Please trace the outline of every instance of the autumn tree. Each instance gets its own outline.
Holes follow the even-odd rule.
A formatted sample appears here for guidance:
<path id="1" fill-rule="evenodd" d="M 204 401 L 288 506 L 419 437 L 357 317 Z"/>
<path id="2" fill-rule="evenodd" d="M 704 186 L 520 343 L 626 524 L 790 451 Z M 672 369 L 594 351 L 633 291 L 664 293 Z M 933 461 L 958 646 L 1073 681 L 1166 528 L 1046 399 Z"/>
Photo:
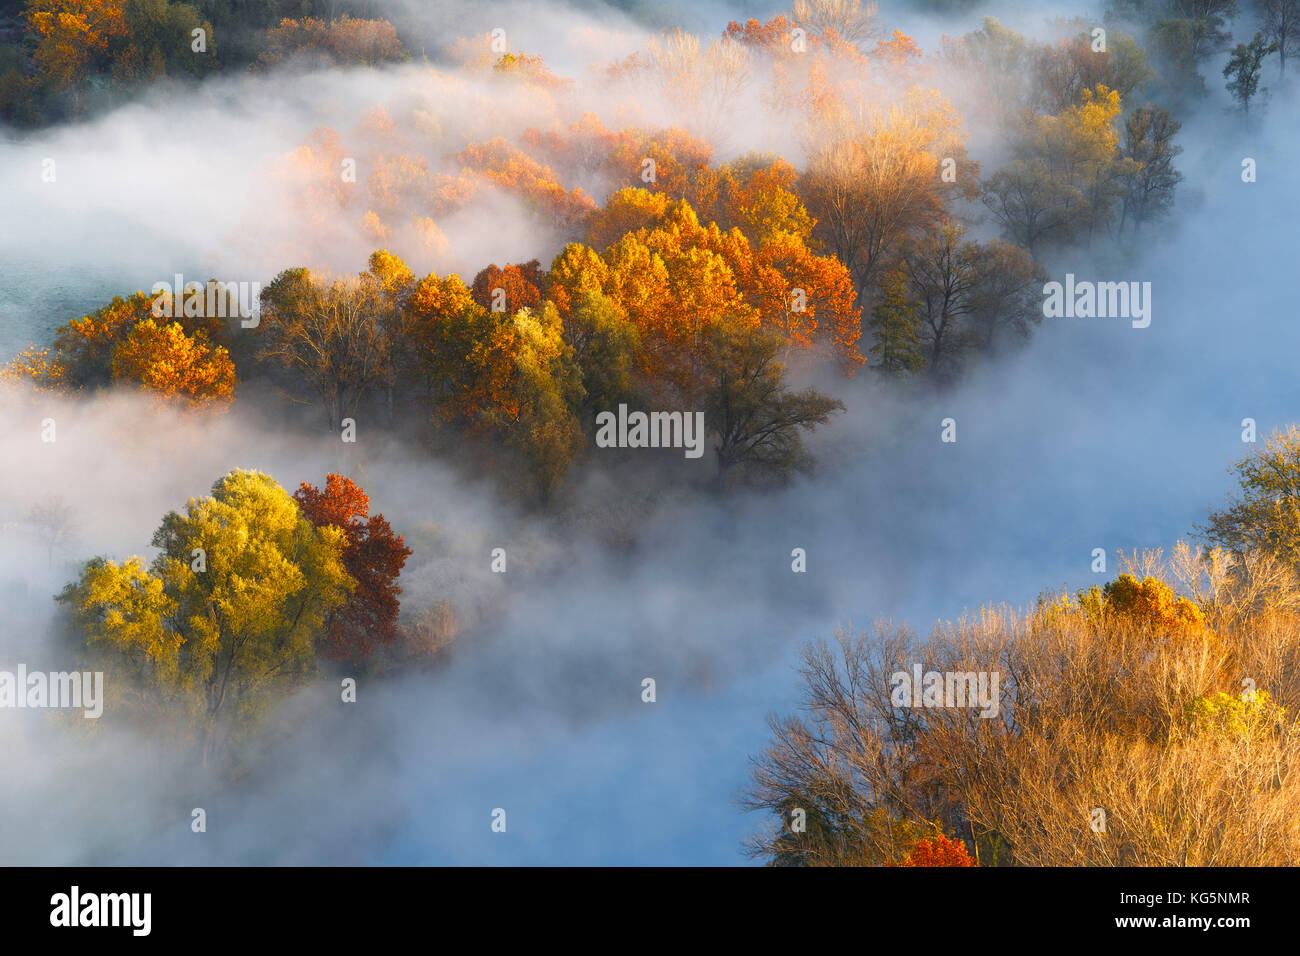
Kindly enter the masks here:
<path id="1" fill-rule="evenodd" d="M 84 81 L 96 57 L 105 55 L 112 39 L 127 32 L 123 0 L 29 0 L 25 13 L 29 32 L 36 38 L 35 66 L 46 79 L 62 86 L 74 86 Z"/>
<path id="2" fill-rule="evenodd" d="M 507 264 L 503 269 L 493 264 L 484 268 L 475 276 L 471 289 L 475 302 L 489 311 L 517 311 L 524 308 L 537 309 L 542 305 L 542 289 L 546 284 L 546 277 L 540 270 L 540 262 L 534 259 L 527 263 L 519 264 Z"/>
<path id="3" fill-rule="evenodd" d="M 366 396 L 386 382 L 384 327 L 379 318 L 382 308 L 373 285 L 354 280 L 317 278 L 303 268 L 285 270 L 261 292 L 260 358 L 290 372 L 294 381 L 303 387 L 295 397 L 302 402 L 318 401 L 330 426 L 337 427 L 343 418 L 353 416 Z"/>
<path id="4" fill-rule="evenodd" d="M 877 4 L 872 2 L 864 3 L 860 0 L 795 0 L 791 14 L 792 21 L 820 34 L 834 33 L 837 37 L 850 44 L 861 44 L 875 35 L 874 22 L 878 12 Z"/>
<path id="5" fill-rule="evenodd" d="M 210 344 L 203 329 L 188 336 L 179 322 L 166 323 L 160 326 L 151 318 L 135 326 L 115 349 L 111 365 L 115 381 L 132 381 L 165 398 L 183 398 L 196 406 L 233 401 L 236 372 L 226 348 Z"/>
<path id="6" fill-rule="evenodd" d="M 535 312 L 526 308 L 513 313 L 491 313 L 466 296 L 445 297 L 436 277 L 420 281 L 414 299 L 416 309 L 428 310 L 421 324 L 436 421 L 460 429 L 465 436 L 493 442 L 517 456 L 517 467 L 506 469 L 507 483 L 542 500 L 553 495 L 582 445 L 582 431 L 574 410 L 580 406 L 582 395 L 581 374 L 573 359 L 573 347 L 564 340 L 561 316 L 552 302 Z"/>
<path id="7" fill-rule="evenodd" d="M 1065 243 L 1089 239 L 1112 222 L 1124 192 L 1124 178 L 1136 170 L 1136 162 L 1120 154 L 1119 135 L 1115 123 L 1122 109 L 1118 93 L 1103 86 L 1082 92 L 1079 102 L 1055 116 L 1027 116 L 1014 146 L 1014 159 L 986 181 L 983 198 L 1009 239 L 1033 252 L 1049 241 Z"/>
<path id="8" fill-rule="evenodd" d="M 147 569 L 139 557 L 120 563 L 101 557 L 88 562 L 78 581 L 67 585 L 59 596 L 92 657 L 132 689 L 123 696 L 157 719 L 191 718 L 199 730 L 202 759 L 208 762 L 223 744 L 235 740 L 275 695 L 299 685 L 315 669 L 314 640 L 330 611 L 344 603 L 355 585 L 343 564 L 344 533 L 334 526 L 313 527 L 290 496 L 267 474 L 235 470 L 216 482 L 209 497 L 190 499 L 183 512 L 168 512 L 151 543 L 161 551 Z"/>
<path id="9" fill-rule="evenodd" d="M 312 63 L 324 61 L 332 64 L 373 66 L 403 59 L 404 53 L 395 29 L 388 21 L 359 19 L 345 15 L 337 19 L 327 21 L 310 17 L 300 20 L 286 18 L 267 32 L 263 50 L 258 62 L 264 66 L 276 65 L 288 59 L 302 59 Z"/>
<path id="10" fill-rule="evenodd" d="M 725 487 L 734 472 L 754 478 L 785 481 L 812 463 L 804 448 L 801 433 L 827 423 L 834 412 L 845 409 L 842 403 L 813 390 L 791 391 L 784 382 L 784 365 L 778 359 L 782 343 L 773 333 L 753 332 L 740 325 L 717 323 L 708 330 L 710 347 L 703 407 L 707 426 L 717 439 L 714 449 L 717 457 L 719 487 Z"/>
<path id="11" fill-rule="evenodd" d="M 120 297 L 89 314 L 57 327 L 51 348 L 27 350 L 5 368 L 6 377 L 33 381 L 38 387 L 73 390 L 102 388 L 117 382 L 132 382 L 164 398 L 182 398 L 196 405 L 229 403 L 234 393 L 236 371 L 226 344 L 229 340 L 225 317 L 207 314 L 208 298 L 202 286 L 196 286 L 181 317 L 170 319 L 170 300 L 163 300 L 164 309 L 159 309 L 159 299 L 140 292 L 125 298 Z M 154 317 L 157 310 L 166 318 Z"/>
<path id="12" fill-rule="evenodd" d="M 541 221 L 553 226 L 564 237 L 580 235 L 585 218 L 594 210 L 596 204 L 581 188 L 567 189 L 550 167 L 538 162 L 500 136 L 488 141 L 470 144 L 455 157 L 468 173 L 518 196 L 527 210 Z"/>
<path id="13" fill-rule="evenodd" d="M 304 482 L 292 496 L 308 520 L 318 529 L 327 526 L 340 530 L 343 537 L 342 560 L 347 573 L 356 581 L 356 587 L 345 604 L 334 608 L 325 616 L 322 628 L 316 636 L 316 652 L 327 660 L 361 664 L 378 647 L 390 645 L 398 636 L 399 597 L 402 590 L 397 581 L 407 559 L 413 553 L 381 514 L 369 514 L 369 497 L 361 487 L 346 477 L 330 473 L 323 490 Z"/>
<path id="14" fill-rule="evenodd" d="M 848 268 L 861 298 L 878 275 L 895 264 L 897 251 L 907 238 L 926 232 L 943 216 L 948 200 L 976 189 L 976 168 L 966 161 L 956 115 L 949 104 L 933 92 L 910 94 L 904 103 L 886 110 L 870 110 L 863 120 L 847 120 L 818 133 L 799 189 L 816 224 L 813 235 Z M 944 183 L 940 166 L 944 159 L 953 160 L 956 182 Z"/>
<path id="15" fill-rule="evenodd" d="M 419 360 L 415 329 L 415 319 L 410 308 L 416 284 L 415 274 L 402 259 L 381 248 L 370 255 L 367 269 L 360 274 L 359 281 L 363 296 L 373 308 L 380 352 L 379 382 L 385 393 L 387 410 L 391 421 L 395 414 L 396 397 L 402 384 L 414 380 L 418 374 Z"/>
<path id="16" fill-rule="evenodd" d="M 1121 101 L 1125 101 L 1155 75 L 1147 65 L 1145 52 L 1132 37 L 1114 30 L 1108 30 L 1104 50 L 1095 50 L 1089 23 L 1077 19 L 1064 27 L 1076 31 L 1053 44 L 1045 44 L 1037 51 L 1034 75 L 1029 81 L 1036 94 L 1033 104 L 1036 111 L 1057 114 L 1078 103 L 1084 92 L 1103 86 L 1118 93 Z"/>
<path id="17" fill-rule="evenodd" d="M 583 424 L 591 426 L 598 411 L 615 409 L 620 403 L 639 404 L 640 396 L 635 380 L 635 361 L 641 346 L 641 333 L 627 318 L 625 310 L 616 302 L 598 290 L 583 293 L 563 320 L 564 338 L 574 348 L 574 361 L 580 372 L 583 395 L 581 401 Z"/>
<path id="18" fill-rule="evenodd" d="M 753 67 L 747 47 L 724 36 L 704 44 L 696 36 L 677 30 L 660 37 L 653 37 L 647 42 L 644 73 L 656 84 L 664 97 L 685 119 L 684 125 L 711 144 L 725 143 L 739 97 L 748 82 Z"/>
<path id="19" fill-rule="evenodd" d="M 972 867 L 976 865 L 963 843 L 940 834 L 932 840 L 919 840 L 902 865 L 910 867 Z"/>

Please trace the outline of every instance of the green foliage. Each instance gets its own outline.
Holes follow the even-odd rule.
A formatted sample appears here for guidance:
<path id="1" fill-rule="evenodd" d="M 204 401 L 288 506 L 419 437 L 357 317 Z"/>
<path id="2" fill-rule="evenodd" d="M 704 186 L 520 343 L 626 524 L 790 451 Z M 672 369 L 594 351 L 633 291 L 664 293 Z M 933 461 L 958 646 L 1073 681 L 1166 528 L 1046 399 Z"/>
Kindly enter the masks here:
<path id="1" fill-rule="evenodd" d="M 1224 510 L 1212 512 L 1207 526 L 1200 529 L 1210 544 L 1223 547 L 1241 556 L 1256 550 L 1274 556 L 1295 568 L 1300 568 L 1300 428 L 1292 426 L 1270 436 L 1263 449 L 1235 464 L 1233 468 L 1239 479 L 1241 495 Z"/>
<path id="2" fill-rule="evenodd" d="M 868 353 L 875 361 L 875 367 L 888 374 L 897 375 L 919 372 L 927 368 L 919 337 L 919 304 L 909 297 L 905 274 L 900 270 L 893 270 L 885 275 L 881 283 L 881 294 L 873 308 L 868 325 L 875 341 Z"/>
<path id="3" fill-rule="evenodd" d="M 584 421 L 590 423 L 597 412 L 614 408 L 620 403 L 636 404 L 638 397 L 633 378 L 636 355 L 641 346 L 641 335 L 615 301 L 599 292 L 583 293 L 564 324 L 565 337 L 574 349 L 574 361 L 581 372 L 581 383 L 585 394 L 581 402 Z"/>
<path id="4" fill-rule="evenodd" d="M 809 388 L 795 393 L 785 388 L 783 364 L 776 359 L 783 344 L 778 336 L 732 325 L 716 324 L 707 333 L 710 345 L 705 376 L 704 418 L 719 439 L 715 449 L 719 466 L 718 483 L 724 486 L 731 471 L 742 465 L 744 472 L 782 481 L 810 465 L 799 433 L 827 423 L 832 413 L 845 409 L 843 403 Z"/>
<path id="5" fill-rule="evenodd" d="M 1249 113 L 1250 102 L 1260 91 L 1259 82 L 1262 71 L 1262 64 L 1264 57 L 1279 50 L 1277 44 L 1267 42 L 1261 33 L 1256 33 L 1253 39 L 1247 44 L 1237 44 L 1223 70 L 1223 76 L 1229 80 L 1225 86 L 1241 106 L 1244 113 Z"/>

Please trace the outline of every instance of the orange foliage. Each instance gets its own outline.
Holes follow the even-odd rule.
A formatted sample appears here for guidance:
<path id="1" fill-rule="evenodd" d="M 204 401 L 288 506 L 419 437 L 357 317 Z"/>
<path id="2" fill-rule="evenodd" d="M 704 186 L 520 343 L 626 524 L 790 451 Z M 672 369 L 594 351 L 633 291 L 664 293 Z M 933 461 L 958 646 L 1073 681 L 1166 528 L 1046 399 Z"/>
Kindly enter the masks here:
<path id="1" fill-rule="evenodd" d="M 128 33 L 123 0 L 30 0 L 25 14 L 29 30 L 36 38 L 35 65 L 43 76 L 61 84 L 71 84 L 83 78 L 89 65 L 95 57 L 106 52 L 111 38 Z"/>
<path id="2" fill-rule="evenodd" d="M 475 174 L 520 196 L 535 213 L 547 221 L 556 223 L 563 232 L 576 232 L 589 213 L 596 208 L 594 201 L 580 189 L 566 190 L 550 167 L 538 163 L 500 137 L 487 142 L 471 144 L 457 156 L 457 160 Z"/>
<path id="3" fill-rule="evenodd" d="M 152 318 L 135 325 L 114 351 L 111 365 L 114 379 L 133 381 L 167 399 L 183 398 L 196 405 L 230 402 L 234 398 L 235 368 L 225 348 L 211 345 L 206 334 L 201 329 L 188 336 L 179 321 L 159 326 Z"/>
<path id="4" fill-rule="evenodd" d="M 972 867 L 976 865 L 967 850 L 965 844 L 959 841 L 951 840 L 940 834 L 935 840 L 922 840 L 917 843 L 908 857 L 901 865 L 911 867 Z"/>
<path id="5" fill-rule="evenodd" d="M 1133 575 L 1125 573 L 1105 585 L 1103 591 L 1107 609 L 1139 623 L 1162 631 L 1180 633 L 1200 633 L 1207 627 L 1205 616 L 1193 602 L 1177 594 L 1159 579 L 1148 576 L 1139 582 Z"/>
<path id="6" fill-rule="evenodd" d="M 288 58 L 300 55 L 327 57 L 337 63 L 369 65 L 402 60 L 403 50 L 395 29 L 389 21 L 358 19 L 346 16 L 329 21 L 309 17 L 302 20 L 284 19 L 266 34 L 265 49 L 258 59 L 262 65 L 274 65 Z"/>

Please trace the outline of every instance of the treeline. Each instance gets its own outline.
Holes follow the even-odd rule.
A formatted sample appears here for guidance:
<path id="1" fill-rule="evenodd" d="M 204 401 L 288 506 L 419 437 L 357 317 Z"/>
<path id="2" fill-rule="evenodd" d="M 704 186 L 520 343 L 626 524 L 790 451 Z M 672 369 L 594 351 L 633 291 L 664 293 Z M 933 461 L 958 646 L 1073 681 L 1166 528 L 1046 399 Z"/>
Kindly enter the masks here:
<path id="1" fill-rule="evenodd" d="M 1200 866 L 1293 865 L 1300 861 L 1300 681 L 1294 663 L 1300 653 L 1300 527 L 1291 490 L 1300 478 L 1300 430 L 1292 428 L 1237 465 L 1242 494 L 1202 529 L 1211 550 L 1179 544 L 1167 559 L 1159 552 L 1127 557 L 1125 571 L 1105 586 L 1044 595 L 1033 610 L 990 609 L 937 628 L 927 640 L 888 625 L 811 644 L 804 653 L 805 715 L 772 720 L 773 742 L 757 761 L 746 804 L 771 822 L 749 847 L 771 865 Z M 948 698 L 949 675 L 996 676 L 979 700 Z M 939 675 L 932 689 L 912 686 L 917 670 Z"/>
<path id="2" fill-rule="evenodd" d="M 394 25 L 376 15 L 377 5 L 366 0 L 258 0 L 188 0 L 26 0 L 20 11 L 12 4 L 0 18 L 0 120 L 26 128 L 87 114 L 97 102 L 110 103 L 139 84 L 163 78 L 197 80 L 222 70 L 273 67 L 291 61 L 317 65 L 372 65 L 406 59 Z"/>
<path id="3" fill-rule="evenodd" d="M 1063 22 L 1058 42 L 1035 44 L 991 21 L 928 58 L 901 32 L 880 38 L 871 11 L 850 5 L 800 2 L 793 16 L 815 28 L 799 33 L 787 17 L 733 24 L 710 44 L 679 33 L 603 70 L 612 95 L 656 85 L 672 96 L 688 129 L 609 128 L 593 113 L 572 120 L 564 80 L 526 54 L 489 55 L 488 37 L 454 45 L 449 55 L 504 97 L 524 96 L 547 121 L 512 138 L 468 139 L 483 128 L 471 118 L 448 119 L 437 140 L 466 143 L 450 155 L 420 152 L 431 118 L 420 106 L 398 116 L 376 108 L 348 135 L 320 128 L 279 170 L 302 217 L 303 236 L 328 235 L 346 222 L 382 248 L 357 277 L 330 277 L 301 267 L 284 270 L 262 293 L 260 324 L 249 329 L 206 306 L 160 315 L 142 292 L 60 327 L 51 348 L 29 348 L 4 370 L 8 376 L 74 392 L 119 383 L 201 407 L 225 407 L 243 382 L 273 383 L 295 402 L 317 406 L 330 429 L 352 418 L 366 428 L 425 425 L 432 442 L 539 502 L 551 499 L 592 444 L 597 414 L 618 409 L 704 411 L 718 483 L 784 480 L 809 464 L 802 436 L 842 407 L 827 395 L 786 387 L 786 366 L 795 358 L 941 383 L 953 381 L 970 362 L 1023 342 L 1041 319 L 1042 253 L 1091 243 L 1127 241 L 1169 209 L 1176 184 L 1177 120 L 1139 94 L 1151 75 L 1139 45 L 1117 31 L 1099 51 L 1082 21 Z M 389 248 L 438 257 L 452 242 L 438 226 L 492 193 L 510 194 L 561 250 L 552 261 L 487 265 L 468 284 L 456 275 L 418 275 Z M 775 154 L 750 154 L 719 165 L 703 129 L 726 135 L 742 84 L 762 77 L 767 120 L 786 124 L 808 148 L 802 171 Z M 961 114 L 937 87 L 959 74 L 973 109 L 994 114 L 1010 143 L 1011 161 L 987 178 L 967 154 Z M 1004 238 L 980 240 L 968 233 L 982 206 L 1002 227 Z"/>

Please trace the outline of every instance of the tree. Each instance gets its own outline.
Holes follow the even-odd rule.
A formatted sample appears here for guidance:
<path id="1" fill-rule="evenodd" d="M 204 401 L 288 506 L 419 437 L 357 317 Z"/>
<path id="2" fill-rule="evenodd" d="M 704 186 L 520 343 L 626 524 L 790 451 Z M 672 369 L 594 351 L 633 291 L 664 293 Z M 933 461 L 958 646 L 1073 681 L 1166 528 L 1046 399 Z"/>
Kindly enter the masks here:
<path id="1" fill-rule="evenodd" d="M 1199 60 L 1225 49 L 1232 36 L 1227 23 L 1237 14 L 1236 0 L 1171 0 L 1170 5 L 1174 18 L 1189 21 L 1192 26 L 1193 45 L 1192 52 Z"/>
<path id="2" fill-rule="evenodd" d="M 77 535 L 74 521 L 75 513 L 72 507 L 66 503 L 61 495 L 48 494 L 40 501 L 30 506 L 26 515 L 26 519 L 36 536 L 40 539 L 47 549 L 47 565 L 52 567 L 55 550 L 61 550 Z"/>
<path id="3" fill-rule="evenodd" d="M 1300 0 L 1261 0 L 1262 35 L 1279 54 L 1279 73 L 1284 75 L 1287 56 L 1300 50 Z"/>
<path id="4" fill-rule="evenodd" d="M 159 326 L 153 319 L 147 319 L 134 327 L 114 351 L 111 365 L 114 379 L 137 382 L 141 386 L 167 399 L 182 398 L 197 406 L 221 403 L 228 404 L 234 399 L 235 367 L 225 347 L 211 345 L 201 328 L 190 337 L 178 321 Z"/>
<path id="5" fill-rule="evenodd" d="M 1260 91 L 1259 82 L 1262 71 L 1262 62 L 1265 56 L 1278 50 L 1277 44 L 1267 42 L 1262 33 L 1257 33 L 1249 44 L 1237 44 L 1223 70 L 1223 76 L 1229 80 L 1225 87 L 1241 105 L 1244 113 L 1248 114 L 1251 99 Z"/>
<path id="6" fill-rule="evenodd" d="M 376 287 L 357 281 L 316 279 L 304 268 L 287 269 L 261 292 L 261 333 L 264 339 L 259 358 L 275 362 L 292 374 L 321 405 L 330 427 L 338 427 L 343 417 L 354 415 L 362 400 L 388 377 L 383 361 L 389 350 L 384 342 L 384 327 L 378 320 L 382 308 L 375 295 Z M 310 403 L 310 397 L 297 400 Z"/>
<path id="7" fill-rule="evenodd" d="M 1034 253 L 1049 239 L 1062 244 L 1092 237 L 1100 227 L 1109 226 L 1123 192 L 1122 178 L 1132 172 L 1136 164 L 1119 153 L 1119 135 L 1114 123 L 1122 111 L 1118 93 L 1102 85 L 1082 92 L 1078 103 L 1055 116 L 1028 116 L 1015 142 L 1013 161 L 989 178 L 983 198 L 1009 239 Z"/>
<path id="8" fill-rule="evenodd" d="M 921 372 L 926 366 L 926 359 L 921 347 L 919 335 L 919 306 L 908 294 L 906 274 L 899 268 L 884 275 L 881 284 L 881 294 L 873 308 L 869 326 L 875 340 L 868 353 L 877 361 L 875 367 L 891 375 Z"/>
<path id="9" fill-rule="evenodd" d="M 1153 23 L 1147 35 L 1148 52 L 1156 71 L 1156 80 L 1151 91 L 1153 98 L 1174 107 L 1202 98 L 1207 91 L 1204 77 L 1199 73 L 1199 61 L 1195 51 L 1197 34 L 1195 22 L 1184 19 L 1165 19 Z"/>
<path id="10" fill-rule="evenodd" d="M 1047 278 L 1046 270 L 1034 260 L 1025 249 L 1000 239 L 993 239 L 977 247 L 974 253 L 977 280 L 972 295 L 969 323 L 976 345 L 986 352 L 993 352 L 1004 339 L 1023 342 L 1042 320 L 1042 286 Z"/>
<path id="11" fill-rule="evenodd" d="M 504 269 L 492 264 L 482 270 L 477 274 L 471 287 L 474 299 L 480 306 L 490 311 L 505 311 L 514 312 L 524 308 L 536 309 L 541 306 L 542 288 L 546 283 L 546 277 L 540 271 L 538 259 L 522 264 L 507 264 Z M 500 309 L 496 309 L 498 288 L 502 293 Z"/>
<path id="12" fill-rule="evenodd" d="M 658 85 L 664 96 L 685 119 L 683 125 L 710 143 L 721 144 L 727 138 L 737 101 L 750 76 L 751 60 L 747 46 L 723 36 L 703 46 L 698 38 L 679 29 L 660 37 L 653 37 L 647 42 L 645 70 Z"/>
<path id="13" fill-rule="evenodd" d="M 599 411 L 615 409 L 619 403 L 637 404 L 639 396 L 633 380 L 634 366 L 641 341 L 640 333 L 627 319 L 625 311 L 613 300 L 599 292 L 588 292 L 581 297 L 563 322 L 565 339 L 573 347 L 575 364 L 580 369 L 583 397 L 584 424 L 594 424 L 594 417 Z"/>
<path id="14" fill-rule="evenodd" d="M 1119 226 L 1121 232 L 1129 221 L 1133 223 L 1135 234 L 1142 223 L 1167 213 L 1173 202 L 1175 186 L 1183 177 L 1173 166 L 1173 160 L 1183 149 L 1172 141 L 1182 125 L 1167 111 L 1159 106 L 1137 108 L 1132 112 L 1126 122 L 1121 154 L 1132 162 L 1122 178 L 1124 189 Z"/>
<path id="15" fill-rule="evenodd" d="M 399 597 L 402 591 L 396 580 L 412 552 L 381 514 L 369 515 L 369 498 L 362 488 L 346 477 L 330 473 L 323 490 L 303 481 L 293 497 L 305 516 L 317 529 L 330 526 L 343 534 L 342 560 L 347 572 L 357 583 L 347 603 L 328 612 L 316 640 L 317 654 L 328 660 L 360 664 L 378 647 L 392 644 L 398 636 Z"/>
<path id="16" fill-rule="evenodd" d="M 375 321 L 378 327 L 381 362 L 378 376 L 385 391 L 388 413 L 391 421 L 395 413 L 395 398 L 400 383 L 416 376 L 419 362 L 416 343 L 415 318 L 410 307 L 416 283 L 414 274 L 404 261 L 385 250 L 378 250 L 369 257 L 367 270 L 359 275 L 361 286 L 376 312 Z"/>
<path id="17" fill-rule="evenodd" d="M 267 32 L 259 62 L 263 67 L 276 65 L 287 59 L 303 59 L 310 63 L 353 64 L 370 66 L 403 60 L 403 50 L 395 28 L 388 21 L 358 19 L 346 16 L 328 21 L 310 17 L 300 20 L 286 18 Z"/>
<path id="18" fill-rule="evenodd" d="M 972 867 L 976 865 L 967 850 L 965 844 L 960 841 L 951 840 L 941 834 L 933 840 L 922 840 L 918 841 L 902 865 L 910 867 Z"/>
<path id="19" fill-rule="evenodd" d="M 125 35 L 110 43 L 109 57 L 112 74 L 119 81 L 135 82 L 165 75 L 188 74 L 195 77 L 218 67 L 216 39 L 211 22 L 205 21 L 195 5 L 164 0 L 124 0 L 123 17 L 126 27 Z M 195 55 L 191 43 L 195 29 L 203 29 L 207 51 L 202 55 Z"/>
<path id="20" fill-rule="evenodd" d="M 913 93 L 900 105 L 885 111 L 870 109 L 864 119 L 832 121 L 816 137 L 801 184 L 801 192 L 810 214 L 817 220 L 813 235 L 849 269 L 859 295 L 859 305 L 876 276 L 894 264 L 893 258 L 907 237 L 927 232 L 942 216 L 950 193 L 964 194 L 976 188 L 977 177 L 967 160 L 958 132 L 959 120 L 949 104 L 934 93 Z M 944 159 L 953 159 L 960 171 L 956 185 L 943 183 L 939 166 Z"/>
<path id="21" fill-rule="evenodd" d="M 968 319 L 975 306 L 975 295 L 980 277 L 977 245 L 963 240 L 964 230 L 954 222 L 948 222 L 911 246 L 905 256 L 904 265 L 913 296 L 919 304 L 919 339 L 925 351 L 926 364 L 932 376 L 943 377 L 955 373 L 965 350 L 974 346 L 975 342 L 968 325 Z"/>
<path id="22" fill-rule="evenodd" d="M 101 557 L 88 562 L 79 580 L 66 586 L 57 599 L 67 607 L 90 652 L 128 679 L 149 710 L 176 704 L 198 724 L 201 754 L 206 763 L 218 750 L 223 722 L 230 717 L 229 741 L 279 692 L 295 687 L 315 668 L 313 641 L 330 611 L 344 603 L 355 585 L 343 564 L 344 533 L 333 526 L 314 528 L 287 493 L 268 475 L 236 469 L 216 482 L 209 497 L 189 500 L 184 513 L 169 512 L 151 541 L 161 551 L 147 571 L 139 557 L 120 564 Z"/>
<path id="23" fill-rule="evenodd" d="M 126 33 L 127 27 L 124 16 L 123 0 L 30 0 L 25 13 L 29 31 L 37 39 L 34 60 L 37 70 L 49 81 L 64 86 L 74 86 L 84 81 L 95 58 L 105 53 L 112 38 Z"/>
<path id="24" fill-rule="evenodd" d="M 876 2 L 863 4 L 861 0 L 795 0 L 791 16 L 793 22 L 806 28 L 811 33 L 826 34 L 832 32 L 845 42 L 858 45 L 875 35 L 874 23 L 878 10 Z"/>
<path id="25" fill-rule="evenodd" d="M 526 309 L 513 313 L 490 313 L 471 300 L 428 322 L 426 329 L 430 381 L 434 383 L 433 403 L 436 420 L 460 429 L 467 437 L 490 440 L 518 455 L 522 469 L 504 471 L 515 486 L 544 500 L 554 493 L 582 444 L 582 431 L 574 411 L 581 403 L 582 389 L 580 373 L 573 359 L 573 347 L 564 341 L 562 320 L 555 306 L 548 302 L 539 313 Z M 423 297 L 416 291 L 417 308 Z"/>
<path id="26" fill-rule="evenodd" d="M 784 384 L 784 366 L 777 359 L 782 344 L 779 337 L 770 333 L 754 332 L 740 326 L 717 323 L 709 329 L 710 356 L 708 361 L 704 407 L 706 425 L 717 437 L 718 486 L 723 488 L 733 470 L 739 467 L 763 477 L 784 481 L 810 464 L 799 433 L 827 423 L 832 413 L 845 409 L 842 403 L 810 389 L 792 393 Z"/>
<path id="27" fill-rule="evenodd" d="M 1117 92 L 1122 101 L 1154 76 L 1147 65 L 1145 53 L 1132 37 L 1113 30 L 1109 31 L 1105 51 L 1093 50 L 1090 24 L 1074 20 L 1071 25 L 1080 28 L 1074 35 L 1055 44 L 1041 47 L 1036 58 L 1036 68 L 1032 85 L 1042 94 L 1035 105 L 1043 112 L 1058 113 L 1078 103 L 1084 91 L 1103 85 Z"/>
<path id="28" fill-rule="evenodd" d="M 1293 567 L 1300 568 L 1300 428 L 1291 426 L 1270 436 L 1262 450 L 1237 462 L 1233 467 L 1240 485 L 1240 496 L 1225 509 L 1210 513 L 1208 525 L 1200 530 L 1211 545 L 1223 547 L 1241 557 L 1256 551 L 1276 556 Z"/>

